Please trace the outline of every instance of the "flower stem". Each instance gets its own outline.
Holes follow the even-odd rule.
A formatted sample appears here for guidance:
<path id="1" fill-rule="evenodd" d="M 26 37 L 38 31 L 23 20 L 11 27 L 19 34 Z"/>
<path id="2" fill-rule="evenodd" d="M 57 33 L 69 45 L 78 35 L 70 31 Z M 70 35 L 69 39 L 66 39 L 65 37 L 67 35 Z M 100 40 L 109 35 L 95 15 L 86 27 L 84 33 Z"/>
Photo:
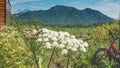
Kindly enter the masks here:
<path id="1" fill-rule="evenodd" d="M 53 55 L 54 55 L 55 47 L 54 48 L 51 55 L 49 62 L 48 67 L 49 68 Z"/>
<path id="2" fill-rule="evenodd" d="M 68 55 L 67 66 L 66 68 L 68 68 L 69 67 L 70 55 L 69 53 Z"/>

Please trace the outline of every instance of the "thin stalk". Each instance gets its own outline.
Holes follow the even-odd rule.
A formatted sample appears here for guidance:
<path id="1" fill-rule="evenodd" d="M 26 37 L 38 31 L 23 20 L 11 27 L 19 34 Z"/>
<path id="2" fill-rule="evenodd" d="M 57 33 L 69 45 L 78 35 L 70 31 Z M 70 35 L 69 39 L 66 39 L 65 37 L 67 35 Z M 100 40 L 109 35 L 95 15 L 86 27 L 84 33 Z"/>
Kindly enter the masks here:
<path id="1" fill-rule="evenodd" d="M 33 52 L 34 59 L 36 64 L 37 68 L 39 68 L 39 66 L 37 58 L 35 52 Z"/>
<path id="2" fill-rule="evenodd" d="M 35 47 L 36 49 L 35 45 L 34 47 L 32 46 L 37 44 L 32 40 L 30 40 L 30 49 L 33 55 L 34 60 L 37 67 L 38 68 L 39 68 L 38 60 L 35 52 L 36 51 Z"/>
<path id="3" fill-rule="evenodd" d="M 55 47 L 54 48 L 51 55 L 48 65 L 48 68 L 49 68 L 53 55 L 54 55 Z"/>
<path id="4" fill-rule="evenodd" d="M 66 68 L 68 68 L 69 67 L 70 55 L 69 53 L 68 55 L 67 66 Z"/>

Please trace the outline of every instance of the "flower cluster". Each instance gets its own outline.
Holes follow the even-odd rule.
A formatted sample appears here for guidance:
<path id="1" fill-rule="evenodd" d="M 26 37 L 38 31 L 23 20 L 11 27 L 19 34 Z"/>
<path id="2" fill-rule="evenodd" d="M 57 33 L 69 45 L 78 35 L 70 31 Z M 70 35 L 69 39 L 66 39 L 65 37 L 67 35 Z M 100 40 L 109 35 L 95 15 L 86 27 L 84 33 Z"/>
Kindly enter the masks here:
<path id="1" fill-rule="evenodd" d="M 62 54 L 67 54 L 68 52 L 68 51 L 72 50 L 70 51 L 75 51 L 80 50 L 84 52 L 86 52 L 86 47 L 88 47 L 88 43 L 86 42 L 84 42 L 80 39 L 76 39 L 74 35 L 71 35 L 67 32 L 59 31 L 59 32 L 46 29 L 47 28 L 42 28 L 38 35 L 37 41 L 38 41 L 44 45 L 44 48 L 50 49 L 54 47 L 56 47 L 62 49 L 62 53 L 61 51 Z M 37 33 L 38 31 L 37 30 L 33 30 L 33 33 Z"/>

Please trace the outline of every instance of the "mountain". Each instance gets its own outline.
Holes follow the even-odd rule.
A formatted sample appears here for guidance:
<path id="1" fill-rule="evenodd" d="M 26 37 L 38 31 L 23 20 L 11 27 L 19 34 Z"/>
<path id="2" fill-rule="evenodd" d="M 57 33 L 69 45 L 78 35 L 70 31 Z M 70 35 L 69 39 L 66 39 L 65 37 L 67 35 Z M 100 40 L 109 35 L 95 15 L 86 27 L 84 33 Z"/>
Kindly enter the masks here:
<path id="1" fill-rule="evenodd" d="M 23 13 L 31 11 L 29 9 L 25 9 L 23 10 L 17 10 L 16 13 L 22 14 Z"/>
<path id="2" fill-rule="evenodd" d="M 87 8 L 83 10 L 80 10 L 73 7 L 71 7 L 60 5 L 56 5 L 56 6 L 49 8 L 51 9 L 46 10 L 30 11 L 29 11 L 22 13 L 13 14 L 12 16 L 15 20 L 17 19 L 29 22 L 32 22 L 37 21 L 49 24 L 77 24 L 86 25 L 99 24 L 105 22 L 112 22 L 115 20 L 111 18 L 96 10 L 90 9 L 92 8 Z M 16 16 L 17 14 L 17 18 Z"/>

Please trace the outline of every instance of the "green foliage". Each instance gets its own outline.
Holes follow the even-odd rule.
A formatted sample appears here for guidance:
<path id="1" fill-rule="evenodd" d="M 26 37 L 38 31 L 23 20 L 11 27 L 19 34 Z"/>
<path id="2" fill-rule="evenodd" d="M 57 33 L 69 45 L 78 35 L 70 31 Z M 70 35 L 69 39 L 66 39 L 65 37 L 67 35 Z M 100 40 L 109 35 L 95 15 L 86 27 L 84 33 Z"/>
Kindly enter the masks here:
<path id="1" fill-rule="evenodd" d="M 114 34 L 119 35 L 119 30 L 118 21 L 115 22 L 111 24 L 108 24 L 108 23 L 97 26 L 85 27 L 79 27 L 78 25 L 74 25 L 72 28 L 73 25 L 50 25 L 35 23 L 26 24 L 25 22 L 18 21 L 17 23 L 13 23 L 16 21 L 13 21 L 11 25 L 12 26 L 6 26 L 4 29 L 0 30 L 0 64 L 0 68 L 33 68 L 37 66 L 38 65 L 44 67 L 42 68 L 46 68 L 48 64 L 50 56 L 51 56 L 52 51 L 46 49 L 44 50 L 39 47 L 42 45 L 38 45 L 38 44 L 35 40 L 31 38 L 27 38 L 24 36 L 22 31 L 24 30 L 28 30 L 28 29 L 32 30 L 38 28 L 43 28 L 41 27 L 50 28 L 48 29 L 59 31 L 59 30 L 66 31 L 76 36 L 76 38 L 80 38 L 83 40 L 87 41 L 89 44 L 90 45 L 86 53 L 79 52 L 73 53 L 71 53 L 70 64 L 71 68 L 92 68 L 90 64 L 91 58 L 96 50 L 101 47 L 107 47 L 108 43 L 108 37 L 109 39 L 108 30 L 110 29 L 112 30 Z M 51 63 L 56 66 L 56 65 L 60 65 L 63 68 L 67 67 L 66 66 L 67 60 L 66 62 L 67 58 L 68 57 L 60 55 L 59 51 L 57 50 L 55 50 L 55 52 L 53 56 L 52 61 Z M 110 64 L 106 62 L 106 67 L 109 68 L 112 66 Z M 40 61 L 41 61 L 41 63 L 37 62 Z"/>
<path id="2" fill-rule="evenodd" d="M 92 36 L 93 37 L 99 40 L 107 40 L 110 36 L 108 31 L 110 30 L 114 33 L 112 34 L 119 35 L 120 35 L 119 28 L 119 21 L 115 21 L 115 22 L 111 24 L 107 23 L 101 25 L 94 28 Z"/>
<path id="3" fill-rule="evenodd" d="M 27 68 L 31 67 L 30 64 L 31 64 L 31 60 L 29 60 L 29 58 L 31 55 L 31 54 L 28 49 L 25 45 L 24 41 L 20 34 L 19 33 L 15 28 L 16 27 L 12 26 L 10 27 L 4 27 L 4 30 L 3 28 L 1 32 L 0 30 L 0 61 L 1 59 L 0 63 L 0 67 L 3 68 L 16 68 L 17 67 L 18 68 L 23 67 L 24 68 L 29 67 Z"/>

